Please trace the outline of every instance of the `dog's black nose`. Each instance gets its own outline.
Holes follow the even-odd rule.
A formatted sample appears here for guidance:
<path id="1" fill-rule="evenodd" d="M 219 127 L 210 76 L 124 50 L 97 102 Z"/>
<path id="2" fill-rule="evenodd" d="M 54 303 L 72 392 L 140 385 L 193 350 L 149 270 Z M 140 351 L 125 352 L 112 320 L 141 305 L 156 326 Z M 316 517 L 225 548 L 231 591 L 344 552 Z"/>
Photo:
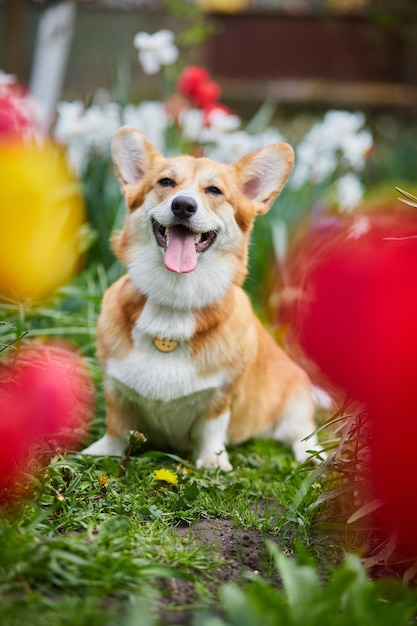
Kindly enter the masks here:
<path id="1" fill-rule="evenodd" d="M 172 211 L 177 218 L 181 219 L 185 219 L 189 218 L 196 213 L 197 209 L 197 202 L 193 198 L 186 196 L 177 196 L 173 201 L 171 207 Z"/>

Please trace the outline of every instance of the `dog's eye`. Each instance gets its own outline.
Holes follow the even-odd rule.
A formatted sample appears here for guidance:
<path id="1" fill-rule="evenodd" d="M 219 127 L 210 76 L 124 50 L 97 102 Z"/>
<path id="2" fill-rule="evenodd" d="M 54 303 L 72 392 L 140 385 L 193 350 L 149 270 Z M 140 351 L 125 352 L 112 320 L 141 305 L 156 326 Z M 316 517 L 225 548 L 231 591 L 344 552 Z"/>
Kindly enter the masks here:
<path id="1" fill-rule="evenodd" d="M 164 188 L 170 187 L 174 187 L 176 186 L 176 182 L 172 179 L 167 177 L 164 177 L 158 181 L 158 184 L 162 187 L 166 187 Z"/>
<path id="2" fill-rule="evenodd" d="M 205 189 L 205 191 L 206 193 L 214 195 L 222 195 L 222 192 L 218 187 L 214 186 L 210 186 Z"/>

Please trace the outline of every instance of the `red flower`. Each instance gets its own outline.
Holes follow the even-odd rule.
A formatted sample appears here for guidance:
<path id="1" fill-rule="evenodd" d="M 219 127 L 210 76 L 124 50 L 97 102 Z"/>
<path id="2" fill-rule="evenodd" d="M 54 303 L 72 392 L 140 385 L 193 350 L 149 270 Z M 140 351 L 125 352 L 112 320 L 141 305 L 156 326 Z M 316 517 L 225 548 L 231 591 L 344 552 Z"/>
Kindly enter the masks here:
<path id="1" fill-rule="evenodd" d="M 207 70 L 198 66 L 189 66 L 182 71 L 177 83 L 177 88 L 178 92 L 189 97 L 194 105 L 202 108 L 214 104 L 219 100 L 221 93 L 220 86 L 216 82 L 211 80 Z"/>
<path id="2" fill-rule="evenodd" d="M 217 82 L 211 81 L 207 81 L 200 84 L 197 92 L 194 97 L 194 102 L 196 106 L 202 108 L 206 107 L 215 103 L 219 100 L 221 93 L 220 87 Z"/>
<path id="3" fill-rule="evenodd" d="M 87 423 L 93 404 L 93 387 L 90 376 L 79 354 L 70 348 L 56 345 L 32 343 L 21 348 L 16 357 L 0 367 L 0 490 L 13 490 L 15 481 L 21 472 L 28 472 L 37 466 L 47 451 L 59 447 L 72 449 L 78 445 L 85 435 Z"/>
<path id="4" fill-rule="evenodd" d="M 315 224 L 290 257 L 286 275 L 293 292 L 302 296 L 290 303 L 288 310 L 297 342 L 330 380 L 354 398 L 366 403 L 371 434 L 370 443 L 370 477 L 374 493 L 385 505 L 380 515 L 388 530 L 396 529 L 405 552 L 417 557 L 417 536 L 415 530 L 417 515 L 417 466 L 415 461 L 417 441 L 417 226 L 415 210 L 402 210 L 397 207 L 390 211 L 375 211 L 351 217 L 345 220 L 321 221 Z"/>
<path id="5" fill-rule="evenodd" d="M 178 92 L 189 97 L 195 97 L 201 84 L 209 80 L 210 76 L 207 70 L 198 66 L 189 66 L 183 70 L 178 79 L 177 86 Z"/>

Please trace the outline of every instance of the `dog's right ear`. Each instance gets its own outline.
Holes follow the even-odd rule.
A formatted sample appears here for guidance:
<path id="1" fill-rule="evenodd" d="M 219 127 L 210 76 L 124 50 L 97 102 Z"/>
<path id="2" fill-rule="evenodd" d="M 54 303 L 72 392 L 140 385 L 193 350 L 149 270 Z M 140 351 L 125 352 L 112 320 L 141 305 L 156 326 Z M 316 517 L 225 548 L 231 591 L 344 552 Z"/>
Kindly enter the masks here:
<path id="1" fill-rule="evenodd" d="M 141 180 L 144 175 L 149 169 L 155 159 L 162 156 L 150 142 L 138 131 L 132 127 L 128 126 L 122 126 L 116 133 L 113 139 L 112 146 L 112 155 L 116 171 L 122 191 L 124 192 L 127 186 L 134 185 Z"/>

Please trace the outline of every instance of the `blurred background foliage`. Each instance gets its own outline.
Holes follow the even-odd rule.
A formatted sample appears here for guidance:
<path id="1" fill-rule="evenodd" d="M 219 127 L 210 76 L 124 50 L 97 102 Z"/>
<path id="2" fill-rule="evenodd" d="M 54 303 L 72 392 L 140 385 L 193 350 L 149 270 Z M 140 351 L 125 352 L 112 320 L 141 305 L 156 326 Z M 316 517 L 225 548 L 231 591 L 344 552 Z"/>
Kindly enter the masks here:
<path id="1" fill-rule="evenodd" d="M 365 126 L 373 136 L 373 145 L 359 174 L 364 194 L 360 204 L 396 203 L 395 185 L 414 190 L 415 170 L 417 83 L 417 7 L 413 0 L 244 0 L 198 0 L 194 2 L 165 0 L 79 0 L 73 4 L 77 9 L 61 99 L 68 102 L 80 99 L 86 111 L 92 107 L 103 108 L 113 101 L 119 106 L 166 100 L 174 91 L 179 72 L 192 63 L 206 67 L 222 90 L 221 102 L 241 117 L 240 129 L 254 136 L 264 127 L 277 129 L 284 139 L 297 146 L 315 124 L 321 122 L 328 110 L 361 111 L 365 116 Z M 325 177 L 316 184 L 299 189 L 286 189 L 269 216 L 256 223 L 251 250 L 250 273 L 246 285 L 260 311 L 265 309 L 279 269 L 271 224 L 279 218 L 289 230 L 284 236 L 290 242 L 294 227 L 315 209 L 338 210 L 328 190 L 330 179 Z M 111 232 L 122 224 L 124 209 L 108 153 L 101 147 L 91 152 L 81 176 L 90 224 L 94 232 L 87 265 L 102 264 L 111 282 L 122 270 L 115 261 L 108 242 Z M 0 0 L 0 68 L 15 74 L 23 82 L 30 83 L 38 28 L 46 10 L 52 6 L 69 3 L 35 0 Z M 162 27 L 171 29 L 180 52 L 177 64 L 165 67 L 158 75 L 147 75 L 140 66 L 132 40 L 137 31 L 154 32 Z M 282 38 L 286 47 L 283 55 L 279 42 Z M 273 49 L 269 38 L 275 32 Z M 186 143 L 178 147 L 183 150 L 191 146 Z M 247 62 L 248 51 L 253 61 Z"/>

